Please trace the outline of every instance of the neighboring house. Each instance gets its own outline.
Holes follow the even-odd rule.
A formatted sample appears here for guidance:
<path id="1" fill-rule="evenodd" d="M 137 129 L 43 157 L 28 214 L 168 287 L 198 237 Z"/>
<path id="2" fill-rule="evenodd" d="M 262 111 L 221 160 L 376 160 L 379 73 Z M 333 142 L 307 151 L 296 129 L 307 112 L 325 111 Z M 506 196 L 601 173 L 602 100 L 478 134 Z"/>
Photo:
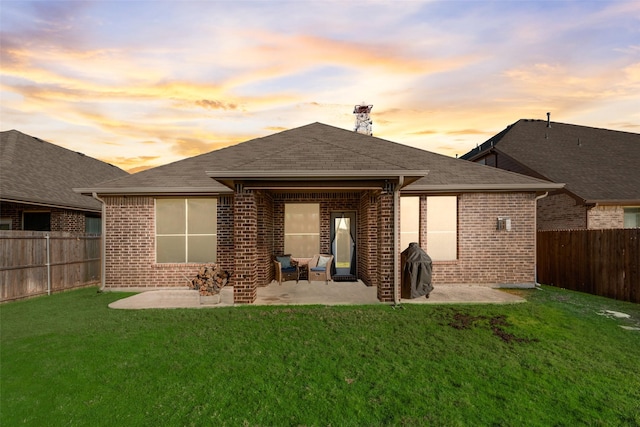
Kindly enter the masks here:
<path id="1" fill-rule="evenodd" d="M 255 300 L 257 287 L 269 285 L 274 277 L 273 257 L 287 253 L 301 258 L 320 253 L 334 254 L 337 277 L 362 280 L 367 286 L 376 286 L 380 301 L 394 301 L 399 297 L 400 253 L 411 241 L 417 241 L 433 259 L 433 284 L 535 285 L 535 197 L 563 185 L 458 160 L 366 135 L 318 123 L 313 123 L 89 187 L 75 189 L 82 194 L 96 193 L 105 203 L 105 287 L 183 287 L 203 263 L 216 262 L 231 274 L 235 303 L 250 303 Z"/>
<path id="2" fill-rule="evenodd" d="M 565 229 L 640 228 L 640 134 L 616 131 L 540 120 L 519 120 L 475 149 L 463 155 L 463 159 L 555 182 L 566 183 L 565 188 L 553 192 L 538 201 L 538 230 Z"/>
<path id="3" fill-rule="evenodd" d="M 64 231 L 77 233 L 82 232 L 101 233 L 101 203 L 91 197 L 84 196 L 74 192 L 74 187 L 95 185 L 100 182 L 128 175 L 125 171 L 106 163 L 22 133 L 16 130 L 0 132 L 0 229 L 8 230 Z"/>

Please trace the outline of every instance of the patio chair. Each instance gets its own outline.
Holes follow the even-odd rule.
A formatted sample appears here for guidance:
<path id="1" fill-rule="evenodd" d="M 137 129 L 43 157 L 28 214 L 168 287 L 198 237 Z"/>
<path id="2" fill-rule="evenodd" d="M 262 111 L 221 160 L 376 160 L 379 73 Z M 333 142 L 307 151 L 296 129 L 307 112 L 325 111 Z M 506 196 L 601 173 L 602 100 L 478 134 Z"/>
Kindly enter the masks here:
<path id="1" fill-rule="evenodd" d="M 316 254 L 311 260 L 308 265 L 309 271 L 309 281 L 317 281 L 324 280 L 327 285 L 331 279 L 331 267 L 333 260 L 333 255 L 321 254 Z"/>
<path id="2" fill-rule="evenodd" d="M 281 285 L 283 281 L 294 280 L 298 283 L 299 277 L 299 272 L 298 263 L 289 255 L 276 256 L 274 257 L 275 279 Z"/>

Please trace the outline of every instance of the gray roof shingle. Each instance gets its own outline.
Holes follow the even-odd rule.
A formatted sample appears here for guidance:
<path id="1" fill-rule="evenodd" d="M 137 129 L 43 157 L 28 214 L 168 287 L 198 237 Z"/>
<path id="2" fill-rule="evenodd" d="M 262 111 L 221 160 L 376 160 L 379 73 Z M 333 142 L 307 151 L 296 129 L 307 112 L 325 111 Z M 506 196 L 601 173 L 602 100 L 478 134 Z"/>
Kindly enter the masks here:
<path id="1" fill-rule="evenodd" d="M 488 150 L 492 149 L 509 157 L 533 172 L 551 181 L 566 183 L 565 189 L 587 202 L 595 203 L 606 202 L 640 201 L 640 134 L 553 122 L 547 128 L 547 120 L 520 120 L 462 157 L 471 160 L 477 158 Z"/>
<path id="2" fill-rule="evenodd" d="M 30 136 L 15 130 L 0 132 L 0 199 L 83 210 L 100 211 L 102 205 L 92 198 L 74 192 L 73 187 L 87 187 L 95 185 L 100 182 L 128 175 L 125 171 L 101 161 Z"/>
<path id="3" fill-rule="evenodd" d="M 77 189 L 84 192 L 95 190 L 102 194 L 172 192 L 229 192 L 228 188 L 208 177 L 207 172 L 214 177 L 216 172 L 223 174 L 232 172 L 238 175 L 263 172 L 272 176 L 278 172 L 295 171 L 306 171 L 311 176 L 315 172 L 338 177 L 355 171 L 377 173 L 384 171 L 402 174 L 408 171 L 429 171 L 428 175 L 409 185 L 407 189 L 419 190 L 479 188 L 483 186 L 495 189 L 508 189 L 515 186 L 531 189 L 547 189 L 551 183 L 534 178 L 455 159 L 386 140 L 319 123 L 314 123 L 249 141 L 103 183 L 97 188 Z"/>

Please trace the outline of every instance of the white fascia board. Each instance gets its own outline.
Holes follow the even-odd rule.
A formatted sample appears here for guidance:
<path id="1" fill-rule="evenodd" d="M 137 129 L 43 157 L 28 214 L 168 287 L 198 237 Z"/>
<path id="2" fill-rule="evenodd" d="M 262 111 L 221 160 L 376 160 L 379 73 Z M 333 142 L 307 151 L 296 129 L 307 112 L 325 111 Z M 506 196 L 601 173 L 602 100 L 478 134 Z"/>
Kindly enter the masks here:
<path id="1" fill-rule="evenodd" d="M 400 190 L 403 194 L 428 192 L 433 193 L 470 192 L 500 192 L 523 191 L 549 191 L 563 188 L 566 184 L 550 183 L 509 184 L 445 184 L 423 185 L 411 185 Z"/>

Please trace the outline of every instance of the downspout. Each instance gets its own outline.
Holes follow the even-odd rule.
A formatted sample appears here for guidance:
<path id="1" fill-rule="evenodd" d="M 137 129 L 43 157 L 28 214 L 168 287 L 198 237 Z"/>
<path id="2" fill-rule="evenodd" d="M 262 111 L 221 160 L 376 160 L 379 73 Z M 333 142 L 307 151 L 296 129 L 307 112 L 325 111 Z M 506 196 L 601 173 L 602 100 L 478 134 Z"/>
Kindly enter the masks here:
<path id="1" fill-rule="evenodd" d="M 534 242 L 534 254 L 535 258 L 534 267 L 534 287 L 538 286 L 537 267 L 537 205 L 537 201 L 548 196 L 548 191 L 543 194 L 535 198 L 534 209 L 534 231 L 535 235 Z"/>
<path id="2" fill-rule="evenodd" d="M 394 299 L 394 308 L 399 306 L 398 290 L 399 286 L 399 280 L 398 273 L 400 270 L 398 249 L 399 251 L 400 222 L 400 189 L 403 185 L 404 181 L 404 176 L 398 176 L 399 180 L 394 189 L 394 227 L 393 236 L 394 240 L 393 247 L 394 252 L 393 255 L 394 281 L 393 285 Z"/>
<path id="3" fill-rule="evenodd" d="M 100 202 L 102 207 L 101 222 L 101 281 L 99 292 L 103 292 L 106 285 L 106 226 L 106 206 L 104 200 L 98 197 L 96 192 L 92 192 L 92 197 L 96 200 Z"/>

